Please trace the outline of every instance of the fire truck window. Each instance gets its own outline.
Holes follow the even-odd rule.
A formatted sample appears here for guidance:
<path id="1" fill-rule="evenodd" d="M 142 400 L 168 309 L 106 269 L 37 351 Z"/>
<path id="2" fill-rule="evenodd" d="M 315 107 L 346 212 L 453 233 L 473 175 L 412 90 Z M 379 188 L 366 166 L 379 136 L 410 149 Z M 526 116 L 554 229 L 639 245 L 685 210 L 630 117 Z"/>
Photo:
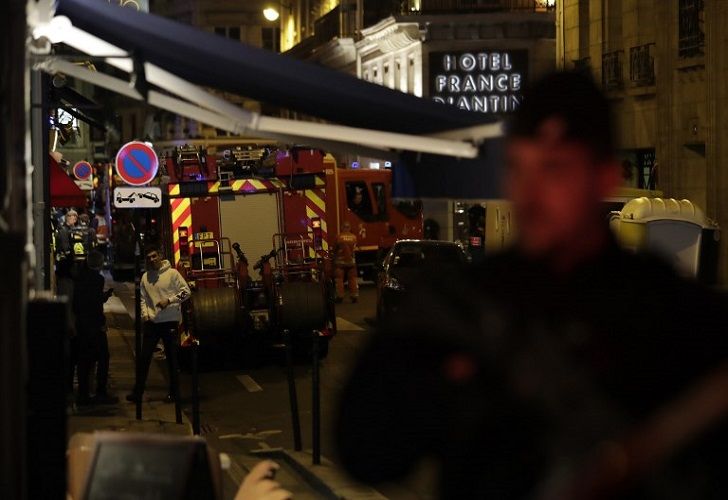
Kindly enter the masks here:
<path id="1" fill-rule="evenodd" d="M 365 182 L 358 181 L 356 182 L 347 182 L 345 185 L 348 208 L 359 217 L 366 221 L 370 221 L 374 220 L 372 205 L 367 186 Z"/>
<path id="2" fill-rule="evenodd" d="M 373 183 L 372 186 L 376 202 L 378 215 L 380 220 L 388 220 L 387 214 L 386 189 L 384 183 Z"/>
<path id="3" fill-rule="evenodd" d="M 402 200 L 397 202 L 395 206 L 397 210 L 406 217 L 410 219 L 416 219 L 421 215 L 422 211 L 422 202 L 419 200 Z"/>

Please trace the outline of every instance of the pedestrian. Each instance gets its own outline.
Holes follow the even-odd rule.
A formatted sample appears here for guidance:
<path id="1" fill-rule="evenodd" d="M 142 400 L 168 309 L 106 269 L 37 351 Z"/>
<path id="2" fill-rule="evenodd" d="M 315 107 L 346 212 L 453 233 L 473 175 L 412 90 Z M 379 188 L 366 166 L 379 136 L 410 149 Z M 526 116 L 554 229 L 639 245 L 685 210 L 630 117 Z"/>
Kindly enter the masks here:
<path id="1" fill-rule="evenodd" d="M 396 229 L 393 225 L 389 224 L 387 234 L 381 236 L 379 242 L 377 255 L 376 260 L 377 265 L 381 266 L 386 256 L 397 241 Z"/>
<path id="2" fill-rule="evenodd" d="M 118 402 L 118 398 L 108 393 L 109 362 L 110 358 L 105 317 L 103 310 L 103 305 L 113 293 L 113 289 L 104 291 L 105 280 L 100 273 L 105 259 L 99 251 L 91 251 L 88 255 L 85 265 L 80 266 L 78 271 L 74 275 L 74 285 L 73 308 L 76 325 L 76 334 L 78 345 L 78 392 L 77 401 L 78 405 L 97 404 L 113 404 Z M 96 388 L 94 396 L 90 396 L 90 380 L 93 370 L 96 365 Z"/>
<path id="3" fill-rule="evenodd" d="M 357 237 L 351 231 L 351 224 L 347 221 L 342 224 L 341 229 L 336 241 L 334 251 L 335 260 L 336 302 L 341 303 L 345 295 L 344 280 L 348 280 L 348 288 L 351 302 L 355 304 L 358 300 L 358 287 L 357 278 L 358 276 L 355 255 L 357 247 Z"/>
<path id="4" fill-rule="evenodd" d="M 155 348 L 160 339 L 163 343 L 169 372 L 169 390 L 166 400 L 170 403 L 178 398 L 178 376 L 177 353 L 179 341 L 178 327 L 182 319 L 181 304 L 190 297 L 190 288 L 180 273 L 172 267 L 169 261 L 164 259 L 159 248 L 154 245 L 146 248 L 146 271 L 141 278 L 141 309 L 143 325 L 143 342 L 140 362 L 141 366 L 139 375 L 132 393 L 126 396 L 128 401 L 136 401 L 143 396 L 150 365 Z"/>
<path id="5" fill-rule="evenodd" d="M 336 433 L 339 460 L 354 477 L 371 485 L 404 479 L 426 456 L 439 461 L 439 498 L 579 499 L 612 498 L 719 499 L 728 496 L 725 445 L 728 440 L 728 423 L 719 404 L 725 404 L 726 384 L 706 392 L 705 383 L 720 375 L 728 354 L 726 303 L 721 295 L 680 277 L 656 256 L 630 253 L 618 247 L 604 219 L 602 200 L 609 198 L 622 182 L 622 168 L 616 159 L 609 102 L 590 78 L 574 72 L 549 74 L 527 90 L 507 129 L 505 183 L 519 230 L 514 248 L 487 258 L 463 275 L 423 281 L 410 301 L 372 337 L 343 393 Z"/>

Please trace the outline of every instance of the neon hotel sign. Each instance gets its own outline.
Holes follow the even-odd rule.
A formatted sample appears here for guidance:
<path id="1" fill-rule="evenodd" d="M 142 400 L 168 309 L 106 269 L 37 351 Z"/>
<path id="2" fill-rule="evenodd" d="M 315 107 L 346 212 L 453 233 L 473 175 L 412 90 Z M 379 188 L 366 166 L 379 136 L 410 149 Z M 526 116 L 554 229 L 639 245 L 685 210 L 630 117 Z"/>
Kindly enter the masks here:
<path id="1" fill-rule="evenodd" d="M 487 113 L 501 113 L 513 111 L 519 106 L 522 100 L 521 94 L 524 77 L 518 66 L 527 65 L 527 56 L 524 63 L 515 59 L 524 60 L 524 51 L 519 51 L 515 54 L 506 51 L 473 53 L 467 52 L 456 54 L 447 53 L 433 54 L 431 61 L 431 72 L 434 76 L 432 83 L 432 99 L 439 103 L 454 105 L 461 109 Z"/>

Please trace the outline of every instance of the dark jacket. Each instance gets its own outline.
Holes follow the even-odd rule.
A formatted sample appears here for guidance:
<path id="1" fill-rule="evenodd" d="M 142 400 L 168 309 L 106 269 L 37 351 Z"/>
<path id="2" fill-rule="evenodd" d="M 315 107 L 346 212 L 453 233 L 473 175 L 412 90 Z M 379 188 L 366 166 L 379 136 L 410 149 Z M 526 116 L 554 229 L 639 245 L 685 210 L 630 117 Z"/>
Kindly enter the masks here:
<path id="1" fill-rule="evenodd" d="M 514 251 L 490 259 L 458 278 L 424 284 L 408 306 L 374 336 L 344 391 L 336 433 L 342 463 L 356 478 L 371 483 L 402 479 L 420 458 L 434 454 L 441 461 L 441 498 L 532 498 L 562 471 L 578 471 L 585 458 L 601 443 L 620 438 L 728 357 L 726 310 L 723 298 L 691 281 L 682 280 L 655 258 L 624 253 L 613 242 L 601 255 L 566 276 L 553 275 L 542 264 L 524 259 Z M 726 498 L 726 483 L 723 427 L 717 426 L 629 493 L 623 492 L 621 498 Z"/>
<path id="2" fill-rule="evenodd" d="M 73 309 L 76 320 L 78 332 L 100 330 L 105 324 L 105 318 L 103 310 L 103 305 L 109 296 L 104 291 L 104 279 L 99 272 L 91 269 L 85 265 L 81 265 L 74 277 Z"/>

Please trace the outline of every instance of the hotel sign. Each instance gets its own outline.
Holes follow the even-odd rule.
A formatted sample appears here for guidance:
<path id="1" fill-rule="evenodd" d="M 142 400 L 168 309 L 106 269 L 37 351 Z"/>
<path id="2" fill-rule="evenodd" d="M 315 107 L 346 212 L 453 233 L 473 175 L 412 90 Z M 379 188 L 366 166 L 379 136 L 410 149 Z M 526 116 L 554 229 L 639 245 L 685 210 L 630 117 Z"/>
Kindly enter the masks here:
<path id="1" fill-rule="evenodd" d="M 528 52 L 524 50 L 495 50 L 489 51 L 438 52 L 430 53 L 430 95 L 435 102 L 457 106 L 464 110 L 496 114 L 512 112 L 521 104 L 523 88 L 528 70 Z"/>

